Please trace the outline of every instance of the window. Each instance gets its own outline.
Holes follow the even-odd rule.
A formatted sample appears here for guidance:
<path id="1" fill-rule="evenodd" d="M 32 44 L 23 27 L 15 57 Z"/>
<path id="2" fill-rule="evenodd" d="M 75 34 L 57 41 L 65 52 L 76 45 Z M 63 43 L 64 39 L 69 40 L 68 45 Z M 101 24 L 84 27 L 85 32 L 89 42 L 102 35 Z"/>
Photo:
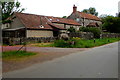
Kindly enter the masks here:
<path id="1" fill-rule="evenodd" d="M 44 28 L 44 26 L 42 25 L 38 26 L 41 28 Z"/>
<path id="2" fill-rule="evenodd" d="M 52 21 L 52 19 L 48 19 L 51 21 Z"/>
<path id="3" fill-rule="evenodd" d="M 76 18 L 76 21 L 79 22 L 81 20 L 78 18 Z"/>
<path id="4" fill-rule="evenodd" d="M 58 18 L 57 21 L 60 21 Z"/>

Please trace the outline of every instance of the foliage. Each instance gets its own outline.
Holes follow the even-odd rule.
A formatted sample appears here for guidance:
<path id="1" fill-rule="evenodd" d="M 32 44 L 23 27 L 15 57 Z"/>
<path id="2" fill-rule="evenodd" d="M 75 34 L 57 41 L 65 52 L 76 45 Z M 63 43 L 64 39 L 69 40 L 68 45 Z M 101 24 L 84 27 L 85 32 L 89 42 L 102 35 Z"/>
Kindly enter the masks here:
<path id="1" fill-rule="evenodd" d="M 15 57 L 19 58 L 23 57 L 28 56 L 36 55 L 36 53 L 31 52 L 19 51 L 20 52 L 16 53 L 18 51 L 6 51 L 8 52 L 3 52 L 2 55 L 3 58 L 11 58 Z"/>
<path id="2" fill-rule="evenodd" d="M 75 28 L 74 27 L 71 27 L 67 30 L 71 32 L 76 32 Z"/>
<path id="3" fill-rule="evenodd" d="M 118 17 L 120 17 L 120 11 L 118 14 Z"/>
<path id="4" fill-rule="evenodd" d="M 96 9 L 92 7 L 88 8 L 90 9 L 84 9 L 82 12 L 90 14 L 97 16 L 98 16 L 98 12 L 96 12 Z"/>
<path id="5" fill-rule="evenodd" d="M 103 19 L 107 17 L 108 16 L 113 16 L 111 15 L 106 14 L 102 14 L 98 17 L 102 19 Z"/>
<path id="6" fill-rule="evenodd" d="M 67 16 L 63 16 L 62 18 L 67 18 Z"/>
<path id="7" fill-rule="evenodd" d="M 120 17 L 106 16 L 108 17 L 103 18 L 102 21 L 103 23 L 102 28 L 108 31 L 108 32 L 115 33 L 120 33 Z"/>
<path id="8" fill-rule="evenodd" d="M 92 32 L 94 34 L 94 38 L 100 38 L 100 36 L 101 32 L 99 28 L 89 27 L 82 27 L 81 26 L 80 31 L 87 32 Z"/>
<path id="9" fill-rule="evenodd" d="M 54 46 L 57 47 L 67 47 L 65 48 L 69 47 L 69 43 L 68 45 L 67 41 L 61 40 L 57 40 L 54 42 Z"/>
<path id="10" fill-rule="evenodd" d="M 54 44 L 55 47 L 70 48 L 89 48 L 97 46 L 99 46 L 110 43 L 114 42 L 119 41 L 119 38 L 106 38 L 102 39 L 95 39 L 95 42 L 94 39 L 90 40 L 80 39 L 72 39 L 67 41 L 61 40 L 56 40 Z M 74 41 L 74 44 L 70 44 L 71 41 Z"/>
<path id="11" fill-rule="evenodd" d="M 14 14 L 14 12 L 21 12 L 25 10 L 24 8 L 20 8 L 21 6 L 20 2 L 2 2 L 2 23 L 10 23 L 12 21 L 10 20 L 6 20 Z"/>

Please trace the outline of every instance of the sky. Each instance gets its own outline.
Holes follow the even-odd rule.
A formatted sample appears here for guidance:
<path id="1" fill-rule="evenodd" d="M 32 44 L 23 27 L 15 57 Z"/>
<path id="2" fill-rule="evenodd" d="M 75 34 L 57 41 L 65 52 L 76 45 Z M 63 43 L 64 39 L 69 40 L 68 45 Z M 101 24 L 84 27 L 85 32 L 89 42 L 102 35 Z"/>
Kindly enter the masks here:
<path id="1" fill-rule="evenodd" d="M 74 3 L 77 7 L 77 11 L 82 11 L 84 9 L 89 9 L 87 8 L 92 7 L 96 8 L 96 9 L 99 14 L 99 16 L 102 14 L 106 14 L 115 16 L 116 14 L 117 12 L 118 14 L 118 3 L 120 0 L 17 0 L 21 3 L 22 7 L 26 9 L 24 12 L 25 13 L 29 13 L 42 15 L 49 16 L 59 17 L 68 16 L 72 13 L 73 9 L 73 7 Z"/>

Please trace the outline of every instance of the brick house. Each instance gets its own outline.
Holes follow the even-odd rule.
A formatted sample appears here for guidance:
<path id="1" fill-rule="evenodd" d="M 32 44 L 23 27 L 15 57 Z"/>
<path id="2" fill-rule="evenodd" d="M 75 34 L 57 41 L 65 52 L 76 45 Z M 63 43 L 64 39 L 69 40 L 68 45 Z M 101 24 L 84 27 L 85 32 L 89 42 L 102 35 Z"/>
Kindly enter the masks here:
<path id="1" fill-rule="evenodd" d="M 14 19 L 13 20 L 6 29 L 3 29 L 3 37 L 28 37 L 26 38 L 33 37 L 57 37 L 60 33 L 65 32 L 66 32 L 67 29 L 71 27 L 75 27 L 77 30 L 80 26 L 80 24 L 75 21 L 71 19 L 67 19 L 55 17 L 45 16 L 37 15 L 33 14 L 21 13 L 15 13 L 13 16 Z"/>
<path id="2" fill-rule="evenodd" d="M 77 8 L 74 4 L 73 9 L 73 11 L 71 15 L 67 17 L 69 18 L 67 19 L 71 19 L 75 20 L 83 26 L 85 27 L 89 26 L 94 27 L 98 27 L 102 24 L 101 19 L 96 16 L 89 14 L 77 11 Z"/>

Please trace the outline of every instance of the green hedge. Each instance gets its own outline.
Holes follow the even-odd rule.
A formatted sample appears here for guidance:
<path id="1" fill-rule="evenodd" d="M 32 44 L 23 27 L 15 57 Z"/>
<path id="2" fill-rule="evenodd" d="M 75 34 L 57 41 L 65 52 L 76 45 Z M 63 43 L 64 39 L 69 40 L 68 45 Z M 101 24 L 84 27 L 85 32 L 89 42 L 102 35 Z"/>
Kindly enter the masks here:
<path id="1" fill-rule="evenodd" d="M 92 32 L 94 34 L 94 38 L 100 38 L 101 30 L 99 28 L 89 27 L 82 27 L 81 26 L 80 31 L 85 32 Z"/>

